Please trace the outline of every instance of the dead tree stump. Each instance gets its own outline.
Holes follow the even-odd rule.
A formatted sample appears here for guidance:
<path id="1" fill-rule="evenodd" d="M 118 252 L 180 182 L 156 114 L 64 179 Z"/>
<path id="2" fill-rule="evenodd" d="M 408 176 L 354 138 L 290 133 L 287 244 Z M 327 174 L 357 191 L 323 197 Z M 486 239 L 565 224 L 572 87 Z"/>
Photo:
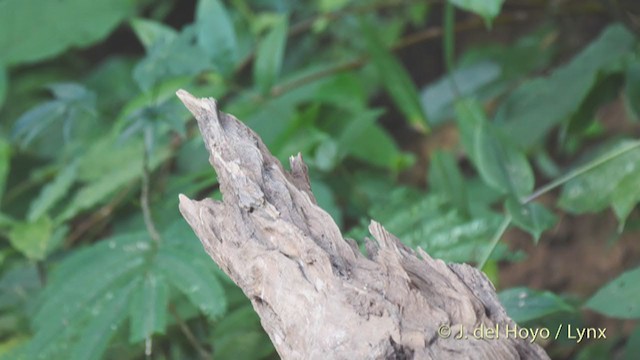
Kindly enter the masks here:
<path id="1" fill-rule="evenodd" d="M 417 254 L 372 220 L 369 230 L 375 241 L 367 239 L 367 256 L 362 255 L 354 241 L 345 239 L 330 215 L 318 206 L 311 190 L 306 167 L 300 155 L 290 158 L 291 171 L 285 171 L 256 134 L 233 116 L 220 112 L 212 98 L 197 99 L 181 89 L 176 94 L 196 118 L 210 156 L 210 161 L 217 173 L 223 198 L 222 202 L 207 199 L 196 201 L 180 195 L 180 211 L 198 236 L 208 254 L 249 297 L 280 357 L 286 359 L 548 359 L 543 349 L 528 339 L 519 339 L 505 332 L 515 328 L 515 324 L 507 315 L 497 299 L 494 287 L 482 273 L 465 264 L 445 264 L 419 249 Z M 474 336 L 473 329 L 498 329 L 498 336 Z M 462 329 L 466 338 L 458 339 Z"/>

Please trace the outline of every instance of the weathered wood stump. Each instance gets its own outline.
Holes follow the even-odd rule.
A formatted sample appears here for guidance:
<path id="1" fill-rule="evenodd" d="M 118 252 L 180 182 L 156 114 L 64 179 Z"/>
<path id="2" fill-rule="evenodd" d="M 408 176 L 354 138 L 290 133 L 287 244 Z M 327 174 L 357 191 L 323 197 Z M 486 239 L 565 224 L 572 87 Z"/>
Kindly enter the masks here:
<path id="1" fill-rule="evenodd" d="M 177 95 L 196 118 L 210 156 L 210 161 L 217 173 L 223 198 L 222 202 L 206 199 L 197 202 L 180 195 L 180 211 L 198 236 L 208 254 L 248 296 L 282 359 L 547 359 L 547 355 L 539 345 L 504 332 L 517 326 L 506 314 L 496 296 L 494 287 L 482 273 L 465 264 L 445 264 L 419 249 L 417 254 L 372 220 L 369 230 L 375 241 L 367 239 L 365 257 L 354 242 L 345 239 L 330 215 L 318 206 L 311 190 L 306 167 L 300 155 L 290 158 L 291 171 L 285 171 L 256 134 L 234 117 L 219 111 L 213 98 L 198 99 L 181 89 Z M 499 330 L 499 338 L 474 337 L 472 331 L 481 327 Z M 462 328 L 467 339 L 458 339 Z"/>

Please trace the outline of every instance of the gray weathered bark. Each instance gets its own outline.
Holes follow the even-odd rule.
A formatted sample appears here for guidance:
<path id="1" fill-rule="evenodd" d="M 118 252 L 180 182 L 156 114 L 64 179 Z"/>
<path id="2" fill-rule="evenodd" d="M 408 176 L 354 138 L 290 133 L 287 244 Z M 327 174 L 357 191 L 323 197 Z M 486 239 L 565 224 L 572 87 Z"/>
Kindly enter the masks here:
<path id="1" fill-rule="evenodd" d="M 277 159 L 273 157 L 257 135 L 234 117 L 219 111 L 213 99 L 198 99 L 181 89 L 177 95 L 196 118 L 218 177 L 223 198 L 222 202 L 206 199 L 197 202 L 180 195 L 180 211 L 198 236 L 208 254 L 248 296 L 261 319 L 262 324 L 282 359 L 487 359 L 548 358 L 542 348 L 526 339 L 518 339 L 506 329 L 516 327 L 497 299 L 493 286 L 482 273 L 465 264 L 445 264 L 419 249 L 417 254 L 372 220 L 369 230 L 375 241 L 367 240 L 367 256 L 362 255 L 353 241 L 344 239 L 332 218 L 317 205 L 309 184 L 306 167 L 300 155 L 290 158 L 291 171 L 285 171 Z M 499 339 L 474 337 L 472 331 L 481 327 L 499 330 Z M 461 328 L 465 329 L 466 339 L 455 339 Z M 446 337 L 447 328 L 453 333 Z"/>

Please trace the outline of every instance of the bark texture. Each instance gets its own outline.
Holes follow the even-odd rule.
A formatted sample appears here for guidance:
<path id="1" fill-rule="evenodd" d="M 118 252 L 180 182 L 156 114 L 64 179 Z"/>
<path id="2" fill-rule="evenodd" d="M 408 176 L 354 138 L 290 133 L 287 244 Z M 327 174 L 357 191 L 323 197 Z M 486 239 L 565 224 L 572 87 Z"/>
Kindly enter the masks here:
<path id="1" fill-rule="evenodd" d="M 196 201 L 180 195 L 180 211 L 197 235 L 209 255 L 247 295 L 261 319 L 262 324 L 282 359 L 548 359 L 542 348 L 526 339 L 505 336 L 504 329 L 515 326 L 497 299 L 494 287 L 482 273 L 465 264 L 448 264 L 432 258 L 424 251 L 414 252 L 373 220 L 368 228 L 374 240 L 367 239 L 367 256 L 362 255 L 354 241 L 345 239 L 329 214 L 318 206 L 310 187 L 306 166 L 300 155 L 289 158 L 291 171 L 286 171 L 267 149 L 257 134 L 232 116 L 219 111 L 213 98 L 198 99 L 181 89 L 177 95 L 196 118 L 210 156 L 210 161 L 218 175 L 223 201 L 208 199 Z M 471 332 L 481 326 L 500 330 L 500 339 L 476 338 Z M 467 331 L 468 339 L 454 339 L 462 327 Z M 444 325 L 452 330 L 448 338 L 439 333 Z"/>

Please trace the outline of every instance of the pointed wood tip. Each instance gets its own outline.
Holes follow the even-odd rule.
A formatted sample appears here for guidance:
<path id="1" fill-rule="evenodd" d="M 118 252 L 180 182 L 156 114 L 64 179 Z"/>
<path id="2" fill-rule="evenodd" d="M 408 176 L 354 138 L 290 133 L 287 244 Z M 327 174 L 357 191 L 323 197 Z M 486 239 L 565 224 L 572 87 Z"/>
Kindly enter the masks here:
<path id="1" fill-rule="evenodd" d="M 180 89 L 175 93 L 181 101 L 193 115 L 197 118 L 204 113 L 208 113 L 217 114 L 217 108 L 216 101 L 212 98 L 205 98 L 201 99 L 197 98 L 185 90 Z"/>

